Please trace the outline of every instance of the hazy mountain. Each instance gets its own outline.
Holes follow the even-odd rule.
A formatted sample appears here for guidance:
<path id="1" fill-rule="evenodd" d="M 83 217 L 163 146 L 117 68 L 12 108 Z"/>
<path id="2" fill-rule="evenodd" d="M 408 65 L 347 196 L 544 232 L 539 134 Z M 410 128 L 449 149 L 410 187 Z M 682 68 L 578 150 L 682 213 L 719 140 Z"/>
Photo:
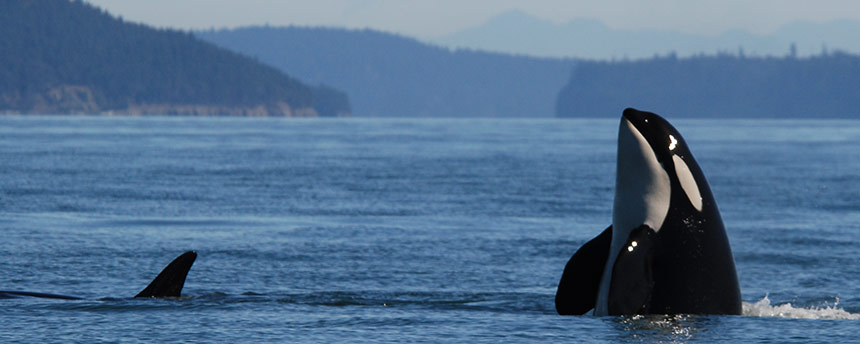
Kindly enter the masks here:
<path id="1" fill-rule="evenodd" d="M 812 118 L 860 118 L 860 56 L 841 53 L 831 53 L 806 58 L 784 57 L 779 58 L 743 57 L 728 54 L 682 58 L 671 56 L 633 61 L 599 62 L 580 62 L 569 82 L 558 95 L 557 114 L 562 117 L 592 117 L 609 116 L 615 119 L 624 107 L 635 107 L 675 117 Z"/>
<path id="2" fill-rule="evenodd" d="M 4 1 L 0 1 L 0 67 L 0 113 L 105 113 L 128 114 L 259 115 L 333 115 L 349 113 L 349 104 L 344 94 L 324 86 L 314 87 L 308 86 L 272 67 L 264 65 L 250 58 L 199 40 L 189 33 L 172 30 L 156 29 L 140 24 L 128 23 L 79 0 Z"/>
<path id="3" fill-rule="evenodd" d="M 542 20 L 520 11 L 509 11 L 492 18 L 484 24 L 445 36 L 425 40 L 452 47 L 468 47 L 485 50 L 536 56 L 570 57 L 596 59 L 649 58 L 656 54 L 663 55 L 675 51 L 680 57 L 703 53 L 729 52 L 736 53 L 742 50 L 749 55 L 768 55 L 781 56 L 787 54 L 791 45 L 796 44 L 799 55 L 804 56 L 820 53 L 825 46 L 831 50 L 843 50 L 851 52 L 860 52 L 860 44 L 857 40 L 857 34 L 860 30 L 860 21 L 836 21 L 824 23 L 796 22 L 785 26 L 772 34 L 760 36 L 737 30 L 711 36 L 686 34 L 670 31 L 650 30 L 632 31 L 611 29 L 599 21 L 588 19 L 578 19 L 559 25 L 547 20 Z"/>
<path id="4" fill-rule="evenodd" d="M 555 97 L 570 75 L 574 60 L 539 58 L 466 50 L 452 50 L 422 43 L 411 38 L 369 30 L 353 30 L 329 28 L 285 27 L 249 27 L 240 29 L 196 32 L 198 37 L 224 47 L 256 58 L 302 80 L 314 84 L 323 83 L 348 92 L 353 108 L 353 114 L 360 116 L 469 117 L 474 116 L 537 116 L 548 117 L 554 114 Z"/>

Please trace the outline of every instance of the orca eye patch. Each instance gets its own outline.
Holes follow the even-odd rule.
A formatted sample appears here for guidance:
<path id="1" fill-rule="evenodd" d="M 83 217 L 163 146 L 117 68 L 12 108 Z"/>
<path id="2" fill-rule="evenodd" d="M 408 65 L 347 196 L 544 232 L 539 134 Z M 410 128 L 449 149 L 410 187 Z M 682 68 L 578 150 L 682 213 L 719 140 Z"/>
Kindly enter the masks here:
<path id="1" fill-rule="evenodd" d="M 690 202 L 698 211 L 702 211 L 702 199 L 697 182 L 689 169 L 689 168 L 682 158 L 677 155 L 673 155 L 673 160 L 677 177 L 682 189 Z"/>

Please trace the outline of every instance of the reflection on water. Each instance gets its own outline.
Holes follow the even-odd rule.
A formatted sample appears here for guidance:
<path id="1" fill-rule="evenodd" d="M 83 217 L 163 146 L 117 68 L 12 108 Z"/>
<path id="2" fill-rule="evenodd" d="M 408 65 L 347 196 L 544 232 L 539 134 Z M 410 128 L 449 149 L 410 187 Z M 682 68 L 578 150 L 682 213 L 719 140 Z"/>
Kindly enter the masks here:
<path id="1" fill-rule="evenodd" d="M 714 323 L 719 321 L 718 317 L 683 315 L 636 315 L 638 316 L 621 317 L 617 322 L 619 336 L 624 340 L 645 341 L 650 341 L 656 339 L 667 342 L 685 342 L 694 339 L 700 331 L 706 331 L 710 328 L 716 327 Z"/>

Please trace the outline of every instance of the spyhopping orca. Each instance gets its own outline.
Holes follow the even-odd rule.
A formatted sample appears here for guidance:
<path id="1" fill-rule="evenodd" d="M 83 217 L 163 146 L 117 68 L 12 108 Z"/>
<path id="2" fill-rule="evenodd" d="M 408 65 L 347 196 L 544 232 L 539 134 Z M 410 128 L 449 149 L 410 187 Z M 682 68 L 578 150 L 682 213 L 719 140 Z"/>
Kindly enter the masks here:
<path id="1" fill-rule="evenodd" d="M 557 312 L 563 315 L 582 315 L 594 308 L 594 315 L 671 314 L 741 314 L 740 290 L 730 245 L 716 204 L 704 175 L 680 133 L 664 119 L 653 113 L 628 108 L 623 112 L 618 137 L 616 188 L 611 225 L 596 237 L 582 246 L 571 258 L 565 268 L 558 287 L 555 301 Z"/>
<path id="2" fill-rule="evenodd" d="M 156 278 L 144 289 L 133 297 L 138 298 L 152 298 L 179 297 L 185 281 L 187 274 L 198 255 L 193 251 L 188 251 L 176 258 L 162 270 Z M 82 299 L 78 297 L 35 292 L 17 291 L 0 291 L 0 299 L 5 298 L 30 297 L 75 300 Z"/>

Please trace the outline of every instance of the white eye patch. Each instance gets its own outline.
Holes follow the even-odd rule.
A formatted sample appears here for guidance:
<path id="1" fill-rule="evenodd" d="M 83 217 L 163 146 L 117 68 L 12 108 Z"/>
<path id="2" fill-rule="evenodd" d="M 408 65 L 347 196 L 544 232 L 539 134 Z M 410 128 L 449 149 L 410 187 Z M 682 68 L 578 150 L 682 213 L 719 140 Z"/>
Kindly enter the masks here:
<path id="1" fill-rule="evenodd" d="M 698 211 L 702 211 L 702 198 L 696 181 L 683 159 L 677 155 L 673 155 L 673 158 L 676 174 L 683 190 L 690 202 Z"/>

